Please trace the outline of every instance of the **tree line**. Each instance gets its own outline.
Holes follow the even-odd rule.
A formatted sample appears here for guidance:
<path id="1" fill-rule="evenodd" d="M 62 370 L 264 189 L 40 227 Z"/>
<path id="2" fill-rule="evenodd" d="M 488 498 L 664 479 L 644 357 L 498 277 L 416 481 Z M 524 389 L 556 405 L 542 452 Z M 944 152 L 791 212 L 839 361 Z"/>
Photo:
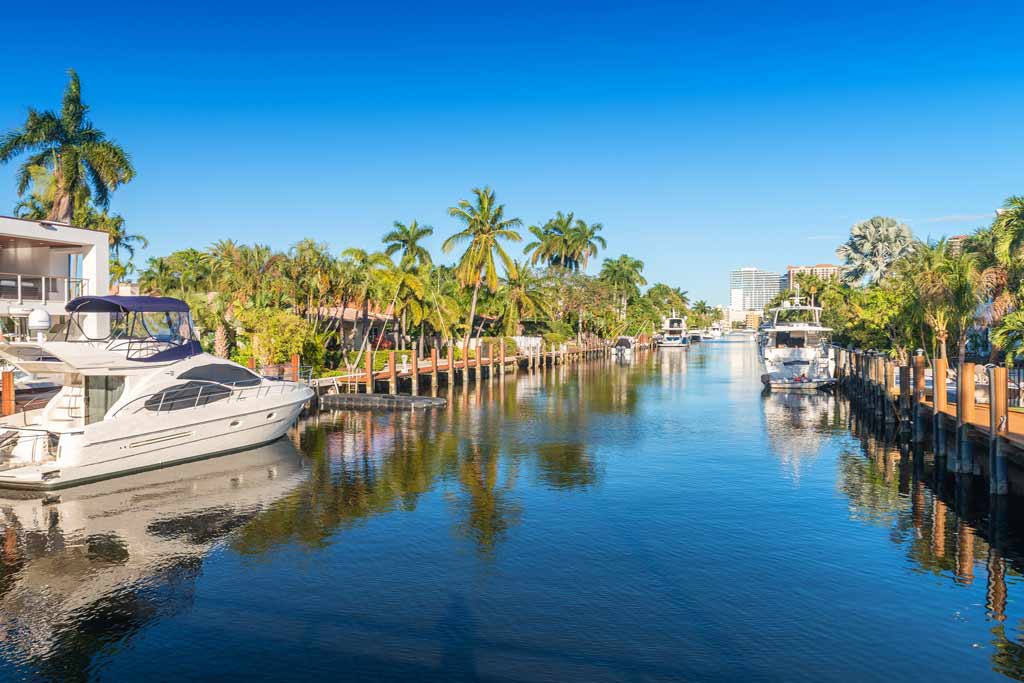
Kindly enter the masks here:
<path id="1" fill-rule="evenodd" d="M 452 205 L 447 212 L 459 227 L 443 241 L 442 251 L 455 257 L 454 265 L 438 264 L 423 243 L 435 230 L 416 221 L 396 222 L 383 236 L 381 250 L 346 249 L 334 255 L 324 243 L 304 238 L 282 253 L 264 245 L 223 240 L 202 249 L 189 248 L 150 258 L 137 277 L 141 292 L 183 297 L 191 305 L 205 348 L 222 356 L 273 364 L 298 351 L 318 366 L 339 367 L 350 351 L 381 346 L 405 349 L 449 345 L 465 349 L 474 336 L 542 335 L 548 342 L 654 332 L 668 313 L 692 314 L 695 323 L 707 325 L 718 313 L 703 301 L 690 308 L 686 292 L 662 283 L 647 287 L 643 262 L 627 255 L 604 259 L 596 275 L 587 271 L 606 245 L 601 222 L 588 223 L 571 212 L 558 211 L 547 221 L 525 227 L 530 239 L 517 255 L 524 222 L 508 214 L 491 187 L 482 187 Z M 110 237 L 112 282 L 122 281 L 135 273 L 135 248 L 149 246 L 144 236 L 128 232 L 123 217 L 111 211 L 109 202 L 115 190 L 136 177 L 129 154 L 90 121 L 77 74 L 72 69 L 59 111 L 29 109 L 25 123 L 0 137 L 0 164 L 18 160 L 16 216 L 65 223 L 106 232 Z M 342 312 L 357 309 L 355 324 L 346 326 Z M 387 319 L 387 329 L 380 333 L 380 317 Z"/>
<path id="2" fill-rule="evenodd" d="M 961 362 L 971 353 L 993 361 L 1004 358 L 1011 362 L 1024 352 L 1024 313 L 1020 309 L 1024 294 L 1024 196 L 1012 196 L 1007 198 L 990 223 L 980 227 L 971 234 L 950 239 L 928 240 L 916 239 L 908 226 L 892 218 L 877 216 L 853 226 L 847 240 L 836 251 L 844 263 L 840 279 L 826 280 L 804 273 L 795 277 L 801 293 L 815 298 L 823 307 L 823 323 L 834 329 L 836 341 L 865 349 L 885 350 L 904 363 L 917 348 L 932 357 L 948 358 L 951 345 L 955 350 L 955 358 Z M 773 305 L 795 294 L 794 290 L 782 291 Z"/>

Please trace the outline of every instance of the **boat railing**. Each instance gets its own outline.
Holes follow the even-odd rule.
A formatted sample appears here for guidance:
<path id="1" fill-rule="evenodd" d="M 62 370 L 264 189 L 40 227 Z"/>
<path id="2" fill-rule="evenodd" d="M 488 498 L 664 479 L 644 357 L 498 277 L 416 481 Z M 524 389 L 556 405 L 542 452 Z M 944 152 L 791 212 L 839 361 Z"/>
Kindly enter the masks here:
<path id="1" fill-rule="evenodd" d="M 296 383 L 285 381 L 262 382 L 255 384 L 250 380 L 228 383 L 222 383 L 204 380 L 189 380 L 187 384 L 167 386 L 158 391 L 137 397 L 119 408 L 105 419 L 112 419 L 124 413 L 134 415 L 144 411 L 155 414 L 175 412 L 185 409 L 195 409 L 212 403 L 233 402 L 263 398 L 273 395 L 282 395 L 296 389 Z M 154 408 L 150 402 L 159 397 Z"/>

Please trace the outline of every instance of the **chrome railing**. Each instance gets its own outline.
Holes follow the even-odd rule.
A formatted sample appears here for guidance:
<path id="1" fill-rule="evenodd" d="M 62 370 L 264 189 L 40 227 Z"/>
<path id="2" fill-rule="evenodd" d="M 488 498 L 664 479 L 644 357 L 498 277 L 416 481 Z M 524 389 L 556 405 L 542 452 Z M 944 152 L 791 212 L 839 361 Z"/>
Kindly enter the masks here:
<path id="1" fill-rule="evenodd" d="M 172 385 L 155 392 L 138 397 L 123 405 L 106 419 L 112 419 L 126 412 L 133 415 L 145 411 L 155 414 L 175 412 L 185 409 L 194 409 L 216 402 L 216 403 L 257 399 L 273 395 L 282 395 L 297 388 L 294 382 L 280 382 L 252 384 L 248 381 L 232 383 L 221 383 L 203 380 L 187 380 L 191 386 L 184 384 Z M 159 396 L 155 410 L 146 404 Z M 187 390 L 199 385 L 194 394 Z"/>
<path id="2" fill-rule="evenodd" d="M 64 303 L 87 293 L 88 285 L 88 280 L 63 276 L 32 274 L 0 273 L 0 299 L 17 301 L 19 304 L 28 301 L 45 303 L 49 302 Z"/>

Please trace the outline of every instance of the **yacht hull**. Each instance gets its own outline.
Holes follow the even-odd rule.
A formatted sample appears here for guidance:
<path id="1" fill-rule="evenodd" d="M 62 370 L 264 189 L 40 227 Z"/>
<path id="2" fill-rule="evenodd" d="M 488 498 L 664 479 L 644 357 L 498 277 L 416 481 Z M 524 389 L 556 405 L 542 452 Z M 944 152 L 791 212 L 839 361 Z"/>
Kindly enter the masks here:
<path id="1" fill-rule="evenodd" d="M 170 466 L 250 449 L 273 442 L 285 434 L 312 395 L 309 389 L 287 403 L 255 400 L 250 409 L 241 413 L 236 410 L 204 415 L 196 414 L 192 420 L 177 420 L 158 429 L 152 427 L 161 420 L 146 417 L 145 431 L 132 429 L 130 424 L 119 424 L 120 435 L 96 434 L 100 439 L 90 440 L 74 463 L 63 464 L 54 462 L 19 467 L 0 471 L 0 489 L 12 489 L 49 491 Z"/>

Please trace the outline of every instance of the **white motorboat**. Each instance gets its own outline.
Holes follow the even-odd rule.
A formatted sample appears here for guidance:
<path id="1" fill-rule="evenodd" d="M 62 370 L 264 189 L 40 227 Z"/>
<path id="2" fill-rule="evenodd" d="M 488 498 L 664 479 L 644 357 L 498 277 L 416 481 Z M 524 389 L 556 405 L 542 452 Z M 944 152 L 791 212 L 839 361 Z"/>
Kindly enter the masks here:
<path id="1" fill-rule="evenodd" d="M 188 306 L 179 299 L 156 297 L 88 296 L 72 300 L 66 307 L 70 318 L 61 339 L 0 343 L 0 358 L 25 372 L 61 384 L 54 397 L 26 404 L 19 412 L 0 421 L 0 488 L 55 489 L 250 448 L 281 438 L 314 393 L 304 383 L 265 378 L 233 362 L 204 353 L 196 339 Z"/>
<path id="2" fill-rule="evenodd" d="M 783 301 L 782 305 L 769 311 L 771 318 L 769 324 L 762 327 L 759 348 L 766 372 L 761 381 L 773 388 L 793 387 L 798 390 L 810 386 L 817 388 L 833 383 L 833 370 L 830 366 L 828 346 L 832 330 L 820 324 L 821 307 L 804 304 L 798 293 L 790 300 Z"/>
<path id="3" fill-rule="evenodd" d="M 702 331 L 702 341 L 711 341 L 721 339 L 723 336 L 723 329 L 721 324 L 719 321 L 715 321 L 706 329 Z"/>
<path id="4" fill-rule="evenodd" d="M 634 341 L 632 337 L 626 336 L 619 336 L 613 346 L 612 351 L 616 358 L 625 359 L 631 358 L 633 353 Z"/>
<path id="5" fill-rule="evenodd" d="M 678 316 L 673 310 L 672 314 L 664 319 L 661 334 L 658 343 L 658 348 L 686 348 L 689 344 L 689 336 L 686 325 L 687 320 L 685 316 Z"/>

